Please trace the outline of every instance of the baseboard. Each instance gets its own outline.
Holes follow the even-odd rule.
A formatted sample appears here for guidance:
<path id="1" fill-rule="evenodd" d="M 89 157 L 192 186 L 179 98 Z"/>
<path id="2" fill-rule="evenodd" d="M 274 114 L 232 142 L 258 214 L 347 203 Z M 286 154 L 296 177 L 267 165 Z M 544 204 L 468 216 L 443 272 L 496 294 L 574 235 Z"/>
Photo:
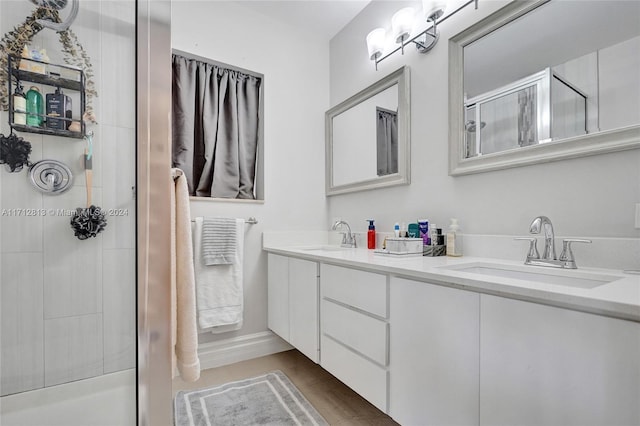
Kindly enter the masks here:
<path id="1" fill-rule="evenodd" d="M 207 369 L 214 368 L 246 360 L 268 355 L 293 349 L 293 347 L 276 335 L 270 331 L 265 331 L 248 335 L 236 337 L 219 341 L 200 344 L 198 349 L 198 353 L 201 369 Z"/>
<path id="2" fill-rule="evenodd" d="M 100 393 L 114 392 L 120 392 L 124 395 L 135 396 L 136 368 L 129 369 L 51 386 L 31 390 L 4 396 L 1 399 L 2 414 L 30 410 L 36 413 L 39 409 L 58 404 L 63 404 L 83 398 L 87 399 L 83 404 L 94 398 L 98 399 L 98 389 Z"/>

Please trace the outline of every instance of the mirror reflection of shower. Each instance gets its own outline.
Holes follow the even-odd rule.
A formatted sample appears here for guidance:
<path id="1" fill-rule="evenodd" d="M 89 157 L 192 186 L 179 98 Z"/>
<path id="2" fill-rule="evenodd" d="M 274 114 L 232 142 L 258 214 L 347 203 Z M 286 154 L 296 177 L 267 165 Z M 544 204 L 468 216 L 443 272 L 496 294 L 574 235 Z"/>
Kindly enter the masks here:
<path id="1" fill-rule="evenodd" d="M 554 0 L 543 2 L 494 30 L 467 41 L 463 49 L 463 64 L 464 122 L 455 125 L 465 128 L 458 133 L 465 138 L 460 145 L 463 159 L 526 148 L 552 141 L 572 140 L 605 131 L 622 129 L 638 125 L 638 106 L 640 102 L 638 87 L 639 66 L 637 54 L 640 43 L 640 28 L 637 24 L 640 3 L 624 1 L 598 2 L 571 2 Z M 470 121 L 486 123 L 485 127 L 472 132 L 473 126 Z M 617 25 L 600 26 L 603 16 Z M 584 32 L 584 28 L 601 27 L 601 31 Z M 472 115 L 468 109 L 472 107 L 476 108 Z"/>
<path id="2" fill-rule="evenodd" d="M 546 69 L 520 79 L 498 88 L 465 100 L 465 131 L 466 147 L 465 158 L 474 157 L 544 143 L 562 138 L 567 138 L 588 133 L 587 128 L 587 94 L 551 68 Z"/>
<path id="3" fill-rule="evenodd" d="M 476 124 L 475 120 L 470 120 L 465 123 L 465 130 L 470 133 L 475 133 L 476 131 Z M 486 122 L 480 122 L 480 129 L 484 128 L 486 126 Z"/>

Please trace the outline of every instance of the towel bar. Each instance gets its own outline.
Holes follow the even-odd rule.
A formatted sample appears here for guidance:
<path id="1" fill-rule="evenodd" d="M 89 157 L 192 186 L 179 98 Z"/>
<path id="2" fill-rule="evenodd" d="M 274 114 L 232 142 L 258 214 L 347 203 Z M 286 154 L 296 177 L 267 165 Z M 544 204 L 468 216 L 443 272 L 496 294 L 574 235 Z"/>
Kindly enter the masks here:
<path id="1" fill-rule="evenodd" d="M 258 222 L 258 220 L 254 217 L 250 217 L 244 221 L 246 222 L 244 223 L 249 224 L 257 224 Z M 195 222 L 195 219 L 192 219 L 191 222 Z"/>

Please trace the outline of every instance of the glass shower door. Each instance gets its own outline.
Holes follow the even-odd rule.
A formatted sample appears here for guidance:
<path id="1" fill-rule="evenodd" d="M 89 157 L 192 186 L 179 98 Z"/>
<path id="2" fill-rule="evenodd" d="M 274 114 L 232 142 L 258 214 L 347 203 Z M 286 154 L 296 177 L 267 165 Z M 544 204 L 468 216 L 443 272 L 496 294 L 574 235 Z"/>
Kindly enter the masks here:
<path id="1" fill-rule="evenodd" d="M 70 27 L 71 32 L 60 34 L 46 27 L 29 40 L 27 52 L 35 51 L 47 60 L 41 78 L 65 78 L 53 64 L 66 64 L 68 46 L 74 47 L 80 62 L 71 61 L 71 65 L 83 65 L 87 81 L 87 103 L 95 113 L 95 122 L 86 116 L 86 130 L 94 132 L 92 138 L 70 138 L 47 133 L 54 121 L 45 122 L 40 129 L 14 133 L 31 144 L 30 165 L 49 159 L 66 166 L 71 173 L 69 190 L 53 194 L 36 188 L 29 176 L 30 167 L 11 173 L 3 164 L 0 169 L 0 425 L 136 425 L 136 239 L 135 162 L 136 154 L 135 71 L 136 49 L 136 0 L 100 1 L 80 1 L 78 14 Z M 82 240 L 75 236 L 70 221 L 77 208 L 87 208 L 88 182 L 91 188 L 91 204 L 101 208 L 107 223 L 106 228 L 94 237 Z M 19 32 L 28 28 L 37 6 L 26 0 L 1 0 L 0 5 L 0 32 L 5 35 L 16 28 Z M 22 76 L 12 77 L 12 86 L 22 83 L 26 92 L 33 85 L 40 91 L 46 104 L 48 95 L 55 94 L 55 83 L 19 81 Z M 4 108 L 0 114 L 0 134 L 11 135 L 8 112 Z M 81 114 L 78 94 L 67 90 L 76 121 Z M 41 172 L 38 176 L 57 184 L 57 175 L 50 177 L 51 172 Z M 62 19 L 68 18 L 70 2 L 59 12 Z"/>

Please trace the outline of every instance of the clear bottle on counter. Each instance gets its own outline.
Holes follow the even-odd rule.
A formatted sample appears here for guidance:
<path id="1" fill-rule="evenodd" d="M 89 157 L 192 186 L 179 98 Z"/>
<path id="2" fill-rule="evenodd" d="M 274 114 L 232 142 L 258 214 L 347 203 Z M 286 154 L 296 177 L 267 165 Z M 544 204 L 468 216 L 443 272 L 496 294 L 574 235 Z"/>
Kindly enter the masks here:
<path id="1" fill-rule="evenodd" d="M 456 257 L 462 256 L 462 234 L 456 218 L 451 218 L 451 223 L 448 230 L 446 234 L 446 255 Z"/>

